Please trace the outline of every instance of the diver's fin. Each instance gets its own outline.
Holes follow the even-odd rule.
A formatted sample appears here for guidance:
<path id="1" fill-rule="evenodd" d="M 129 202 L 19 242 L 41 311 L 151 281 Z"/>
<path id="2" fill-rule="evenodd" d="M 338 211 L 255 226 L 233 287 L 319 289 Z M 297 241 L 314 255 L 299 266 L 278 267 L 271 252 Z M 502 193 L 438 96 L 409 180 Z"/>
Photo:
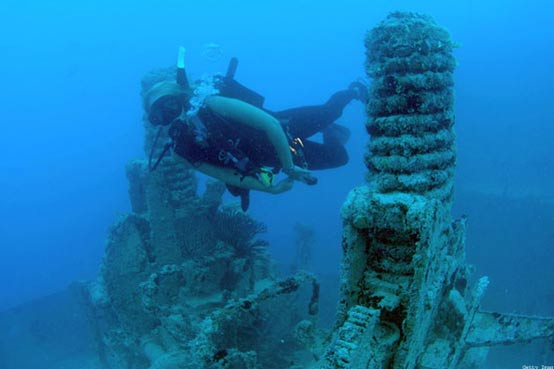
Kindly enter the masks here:
<path id="1" fill-rule="evenodd" d="M 322 132 L 323 134 L 323 139 L 324 143 L 332 142 L 336 142 L 338 141 L 341 145 L 345 145 L 348 141 L 351 135 L 351 131 L 345 126 L 334 123 L 325 128 Z"/>

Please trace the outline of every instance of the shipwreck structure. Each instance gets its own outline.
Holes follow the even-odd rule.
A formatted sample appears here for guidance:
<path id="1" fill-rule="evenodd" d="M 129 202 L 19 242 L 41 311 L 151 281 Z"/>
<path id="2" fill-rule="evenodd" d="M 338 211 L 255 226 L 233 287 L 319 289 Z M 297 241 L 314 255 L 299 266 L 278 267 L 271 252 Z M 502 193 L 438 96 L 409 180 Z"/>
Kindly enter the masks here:
<path id="1" fill-rule="evenodd" d="M 0 361 L 2 368 L 175 369 L 362 369 L 469 369 L 482 367 L 490 346 L 526 342 L 536 339 L 554 340 L 554 319 L 481 312 L 480 301 L 487 288 L 488 278 L 474 279 L 471 267 L 466 264 L 464 251 L 465 219 L 451 219 L 456 156 L 454 127 L 454 45 L 448 33 L 427 16 L 409 13 L 393 13 L 367 34 L 367 71 L 372 80 L 367 129 L 371 137 L 366 161 L 369 172 L 368 185 L 352 190 L 341 210 L 344 222 L 342 274 L 336 324 L 329 332 L 317 327 L 320 287 L 316 277 L 302 272 L 285 279 L 277 279 L 266 251 L 267 243 L 260 238 L 265 227 L 233 205 L 222 204 L 223 183 L 210 183 L 201 195 L 194 172 L 168 157 L 163 160 L 156 171 L 150 171 L 146 160 L 132 160 L 126 168 L 133 211 L 119 219 L 109 231 L 104 260 L 97 281 L 75 283 L 66 291 L 0 315 Z M 311 230 L 302 228 L 297 268 L 308 267 L 314 236 Z M 160 153 L 165 137 L 145 124 L 145 153 Z M 173 68 L 149 73 L 143 81 L 143 92 L 157 82 L 175 77 Z"/>
<path id="2" fill-rule="evenodd" d="M 553 318 L 534 318 L 479 311 L 480 301 L 488 286 L 488 279 L 484 277 L 475 282 L 471 279 L 471 268 L 466 264 L 464 251 L 465 219 L 451 220 L 456 155 L 454 127 L 454 71 L 456 62 L 452 54 L 454 46 L 448 33 L 427 16 L 410 13 L 393 13 L 369 33 L 366 39 L 368 76 L 372 78 L 371 95 L 367 109 L 369 116 L 367 130 L 371 137 L 366 162 L 369 172 L 369 185 L 352 190 L 342 210 L 344 222 L 341 291 L 335 341 L 327 350 L 325 368 L 463 369 L 483 367 L 489 346 L 529 341 L 538 338 L 553 339 L 554 322 Z"/>

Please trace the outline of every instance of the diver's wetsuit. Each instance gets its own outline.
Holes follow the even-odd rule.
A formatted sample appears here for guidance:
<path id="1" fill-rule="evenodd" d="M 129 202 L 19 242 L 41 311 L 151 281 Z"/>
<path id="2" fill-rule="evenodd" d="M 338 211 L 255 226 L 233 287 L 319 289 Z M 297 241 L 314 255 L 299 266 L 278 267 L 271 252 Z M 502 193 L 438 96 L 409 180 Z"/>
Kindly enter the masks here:
<path id="1" fill-rule="evenodd" d="M 338 136 L 338 132 L 334 132 L 331 126 L 342 114 L 345 107 L 349 103 L 356 97 L 356 93 L 351 90 L 342 90 L 333 94 L 325 104 L 294 108 L 272 113 L 281 123 L 285 132 L 288 132 L 293 138 L 298 137 L 303 140 L 304 148 L 304 155 L 309 169 L 313 170 L 334 168 L 344 165 L 348 162 L 348 155 L 342 141 Z M 323 132 L 323 143 L 319 143 L 307 139 L 319 132 Z"/>
<path id="2" fill-rule="evenodd" d="M 274 112 L 264 109 L 262 96 L 231 80 L 232 83 L 226 85 L 227 90 L 220 89 L 222 96 L 237 98 L 264 110 L 279 120 L 291 147 L 292 157 L 294 164 L 311 170 L 326 169 L 342 166 L 348 162 L 348 155 L 343 145 L 349 134 L 348 129 L 333 123 L 342 115 L 344 107 L 358 95 L 351 89 L 337 92 L 323 105 L 301 107 Z M 207 134 L 200 137 L 191 124 L 178 124 L 171 129 L 174 146 L 174 152 L 194 165 L 205 163 L 233 169 L 245 176 L 257 177 L 261 167 L 281 168 L 276 150 L 264 132 L 224 118 L 205 107 L 199 110 L 198 117 L 203 124 Z M 248 189 L 232 186 L 227 184 L 227 188 L 232 195 L 240 197 L 243 211 L 248 210 L 250 199 Z M 307 139 L 319 132 L 323 132 L 323 142 L 319 143 Z"/>
<path id="3" fill-rule="evenodd" d="M 196 135 L 190 128 L 183 131 L 176 140 L 175 152 L 192 163 L 204 162 L 218 166 L 235 168 L 236 162 L 230 159 L 228 153 L 239 160 L 246 156 L 254 167 L 260 167 L 265 166 L 278 168 L 280 165 L 276 151 L 264 132 L 248 127 L 243 124 L 222 118 L 207 108 L 203 108 L 197 113 L 208 133 L 205 141 L 199 142 Z M 289 142 L 299 137 L 302 142 L 303 148 L 296 145 L 298 149 L 297 155 L 293 155 L 294 165 L 305 166 L 310 170 L 327 169 L 342 166 L 348 162 L 348 155 L 339 137 L 329 127 L 340 117 L 345 106 L 356 97 L 355 91 L 344 90 L 336 93 L 323 105 L 309 106 L 289 109 L 277 112 L 266 111 L 278 119 L 288 137 Z M 323 143 L 307 140 L 317 132 L 323 132 Z"/>

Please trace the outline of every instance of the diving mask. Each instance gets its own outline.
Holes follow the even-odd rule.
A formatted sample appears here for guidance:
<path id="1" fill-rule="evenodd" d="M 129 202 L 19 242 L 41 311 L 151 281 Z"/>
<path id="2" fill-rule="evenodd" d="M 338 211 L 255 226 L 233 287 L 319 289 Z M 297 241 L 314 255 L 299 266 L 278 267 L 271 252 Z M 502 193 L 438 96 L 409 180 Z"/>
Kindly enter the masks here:
<path id="1" fill-rule="evenodd" d="M 185 109 L 186 101 L 185 97 L 182 95 L 166 95 L 157 99 L 150 108 L 148 119 L 153 125 L 161 125 L 165 126 L 170 124 L 180 116 Z"/>

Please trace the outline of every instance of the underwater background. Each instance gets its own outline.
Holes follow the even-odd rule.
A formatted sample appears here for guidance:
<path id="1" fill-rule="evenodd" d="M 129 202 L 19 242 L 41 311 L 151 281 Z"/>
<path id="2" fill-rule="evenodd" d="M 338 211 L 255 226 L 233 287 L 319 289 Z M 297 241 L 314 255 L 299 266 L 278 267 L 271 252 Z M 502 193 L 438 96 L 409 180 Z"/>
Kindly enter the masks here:
<path id="1" fill-rule="evenodd" d="M 0 177 L 0 311 L 65 288 L 71 281 L 95 278 L 103 256 L 106 231 L 118 215 L 130 211 L 124 167 L 128 159 L 144 157 L 140 79 L 150 69 L 174 65 L 178 45 L 186 46 L 186 68 L 194 78 L 206 73 L 225 72 L 229 58 L 239 57 L 237 80 L 265 96 L 267 108 L 275 110 L 324 102 L 333 92 L 364 76 L 364 35 L 392 10 L 416 11 L 431 15 L 461 45 L 455 52 L 459 65 L 455 75 L 458 161 L 456 177 L 455 215 L 468 214 L 467 260 L 477 267 L 477 275 L 489 275 L 491 283 L 482 308 L 529 314 L 554 315 L 554 171 L 553 157 L 554 120 L 553 109 L 554 61 L 554 6 L 548 1 L 291 1 L 268 2 L 234 1 L 83 1 L 3 1 L 0 16 L 3 81 Z M 249 214 L 267 224 L 271 252 L 284 274 L 288 272 L 295 253 L 294 226 L 300 222 L 315 230 L 314 271 L 331 279 L 338 278 L 341 252 L 341 220 L 338 212 L 349 190 L 365 181 L 363 158 L 367 138 L 363 105 L 353 101 L 338 122 L 351 128 L 352 134 L 348 147 L 351 160 L 346 167 L 317 173 L 320 183 L 313 188 L 297 183 L 292 191 L 277 196 L 253 192 Z M 213 43 L 222 54 L 220 58 L 209 53 Z"/>

